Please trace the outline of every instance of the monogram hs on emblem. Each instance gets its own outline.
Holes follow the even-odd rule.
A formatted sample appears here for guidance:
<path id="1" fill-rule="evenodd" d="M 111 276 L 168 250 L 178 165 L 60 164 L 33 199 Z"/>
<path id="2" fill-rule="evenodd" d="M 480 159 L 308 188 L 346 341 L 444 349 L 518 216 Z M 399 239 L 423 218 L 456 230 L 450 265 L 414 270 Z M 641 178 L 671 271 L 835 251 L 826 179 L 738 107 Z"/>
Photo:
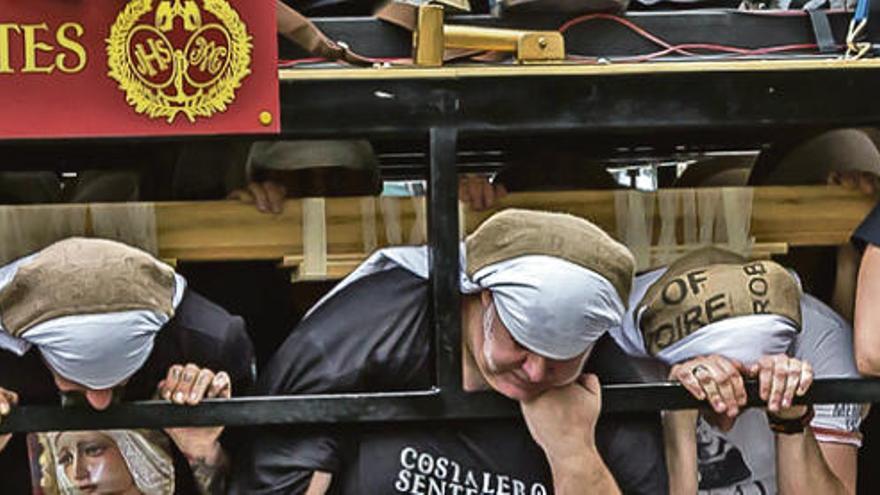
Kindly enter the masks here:
<path id="1" fill-rule="evenodd" d="M 155 119 L 165 119 L 170 125 L 181 115 L 191 122 L 223 112 L 233 103 L 244 79 L 251 73 L 253 43 L 246 26 L 234 8 L 225 0 L 131 0 L 119 14 L 107 40 L 109 76 L 119 83 L 119 88 L 125 93 L 127 102 L 139 113 Z"/>

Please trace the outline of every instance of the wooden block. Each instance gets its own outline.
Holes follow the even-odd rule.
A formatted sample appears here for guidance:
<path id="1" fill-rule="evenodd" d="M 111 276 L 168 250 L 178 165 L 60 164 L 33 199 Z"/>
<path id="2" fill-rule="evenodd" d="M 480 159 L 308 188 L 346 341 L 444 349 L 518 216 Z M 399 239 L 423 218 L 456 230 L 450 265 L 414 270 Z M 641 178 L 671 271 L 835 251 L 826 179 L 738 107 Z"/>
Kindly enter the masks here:
<path id="1" fill-rule="evenodd" d="M 302 230 L 303 234 L 303 262 L 300 269 L 304 276 L 322 277 L 327 275 L 327 246 L 326 223 L 326 204 L 324 198 L 307 198 L 302 200 L 303 208 Z"/>

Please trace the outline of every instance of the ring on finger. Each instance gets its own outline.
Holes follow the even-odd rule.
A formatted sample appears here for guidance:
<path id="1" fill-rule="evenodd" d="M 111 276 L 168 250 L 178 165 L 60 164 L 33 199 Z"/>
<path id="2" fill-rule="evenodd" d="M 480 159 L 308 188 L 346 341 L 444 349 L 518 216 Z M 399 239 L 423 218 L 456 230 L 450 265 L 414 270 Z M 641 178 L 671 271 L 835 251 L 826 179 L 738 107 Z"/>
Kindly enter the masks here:
<path id="1" fill-rule="evenodd" d="M 710 373 L 709 369 L 704 365 L 702 364 L 698 364 L 691 369 L 691 373 L 695 378 L 699 379 L 698 372 L 702 371 L 703 372 Z"/>

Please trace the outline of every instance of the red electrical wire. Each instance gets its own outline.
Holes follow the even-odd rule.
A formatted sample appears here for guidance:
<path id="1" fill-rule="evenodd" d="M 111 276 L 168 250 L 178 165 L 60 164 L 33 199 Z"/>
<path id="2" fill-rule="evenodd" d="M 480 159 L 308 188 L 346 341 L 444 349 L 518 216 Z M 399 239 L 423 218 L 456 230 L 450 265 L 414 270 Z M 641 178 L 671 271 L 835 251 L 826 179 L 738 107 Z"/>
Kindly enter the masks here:
<path id="1" fill-rule="evenodd" d="M 745 49 L 737 49 L 734 47 L 725 47 L 725 51 L 729 51 L 729 49 L 734 48 L 733 56 L 755 56 L 788 51 L 798 51 L 812 49 L 816 49 L 816 44 L 795 44 L 791 45 L 784 45 L 751 50 Z M 708 47 L 715 47 L 718 45 L 694 44 L 684 44 L 675 46 L 670 49 L 666 49 L 648 54 L 618 59 L 627 62 L 643 62 L 658 58 L 673 52 L 673 49 L 681 48 L 700 49 L 708 49 Z M 701 57 L 699 54 L 695 57 Z"/>
<path id="2" fill-rule="evenodd" d="M 728 53 L 734 56 L 754 56 L 789 51 L 797 51 L 815 49 L 817 44 L 798 44 L 774 46 L 755 49 L 751 49 L 719 44 L 705 43 L 690 43 L 674 45 L 648 31 L 629 20 L 612 14 L 597 13 L 580 16 L 565 22 L 559 29 L 560 33 L 564 33 L 572 27 L 592 20 L 601 19 L 612 21 L 624 26 L 640 36 L 665 49 L 644 55 L 621 58 L 629 62 L 642 62 L 670 54 L 675 53 L 689 57 L 700 57 L 700 55 L 692 50 L 700 50 L 714 52 Z M 781 16 L 788 15 L 784 10 L 779 12 L 765 15 L 777 15 Z"/>
<path id="3" fill-rule="evenodd" d="M 317 57 L 311 57 L 313 58 L 291 59 L 278 59 L 278 65 L 282 67 L 296 66 L 297 65 L 307 63 L 317 63 L 327 61 L 327 58 Z"/>
<path id="4" fill-rule="evenodd" d="M 751 51 L 750 55 L 761 55 L 780 52 L 791 51 L 812 50 L 818 48 L 818 45 L 814 43 L 806 43 L 804 44 L 793 44 L 789 45 L 773 46 L 759 49 L 755 49 Z"/>
<path id="5" fill-rule="evenodd" d="M 662 47 L 681 54 L 689 56 L 695 55 L 686 51 L 677 49 L 668 42 L 630 21 L 624 18 L 615 15 L 602 13 L 589 14 L 576 17 L 566 22 L 559 28 L 559 32 L 563 34 L 573 26 L 596 19 L 603 19 L 613 21 L 626 27 L 648 40 Z"/>
<path id="6" fill-rule="evenodd" d="M 292 59 L 278 59 L 278 67 L 285 68 L 294 67 L 298 65 L 325 62 L 337 62 L 342 65 L 345 62 L 335 61 L 329 59 L 318 57 L 310 57 L 312 58 Z M 384 64 L 385 63 L 395 63 L 410 60 L 407 58 L 378 58 L 364 57 L 372 63 Z"/>
<path id="7" fill-rule="evenodd" d="M 580 16 L 569 20 L 560 26 L 559 32 L 564 33 L 574 26 L 594 20 L 601 19 L 615 22 L 629 29 L 638 35 L 664 49 L 651 53 L 627 57 L 621 57 L 616 60 L 628 62 L 642 62 L 651 60 L 674 53 L 693 58 L 702 58 L 712 55 L 695 52 L 695 50 L 725 54 L 735 57 L 740 56 L 757 56 L 790 51 L 816 50 L 817 45 L 813 43 L 782 45 L 752 49 L 712 43 L 686 43 L 674 45 L 625 18 L 611 14 L 601 13 L 595 13 Z M 325 62 L 330 60 L 322 58 L 305 58 L 292 60 L 279 60 L 279 67 L 294 67 L 301 64 Z M 754 15 L 777 16 L 806 15 L 799 11 L 766 11 L 764 12 L 743 12 Z M 367 58 L 374 63 L 394 63 L 410 60 L 406 58 Z M 582 59 L 591 63 L 596 61 L 598 57 L 584 57 L 573 55 L 569 59 Z"/>

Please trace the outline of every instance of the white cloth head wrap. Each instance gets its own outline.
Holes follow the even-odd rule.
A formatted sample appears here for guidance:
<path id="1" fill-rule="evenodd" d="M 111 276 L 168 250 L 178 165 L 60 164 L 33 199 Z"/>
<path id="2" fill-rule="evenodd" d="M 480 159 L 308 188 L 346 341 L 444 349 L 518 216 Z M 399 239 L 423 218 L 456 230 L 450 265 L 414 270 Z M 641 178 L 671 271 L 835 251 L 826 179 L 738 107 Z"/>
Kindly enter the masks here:
<path id="1" fill-rule="evenodd" d="M 551 256 L 527 255 L 489 265 L 478 271 L 470 278 L 461 270 L 461 292 L 467 294 L 474 294 L 486 289 L 492 292 L 495 305 L 502 322 L 517 342 L 534 352 L 550 359 L 570 359 L 590 349 L 593 343 L 607 331 L 621 325 L 626 308 L 614 286 L 605 278 L 592 271 L 565 260 Z M 355 281 L 371 274 L 395 268 L 403 268 L 424 279 L 429 277 L 428 250 L 425 246 L 387 248 L 377 251 L 313 307 L 306 317 L 325 301 Z M 461 268 L 465 266 L 465 245 L 461 244 Z"/>
<path id="2" fill-rule="evenodd" d="M 134 374 L 147 360 L 152 350 L 155 335 L 169 320 L 168 316 L 160 312 L 145 310 L 133 310 L 109 313 L 76 315 L 57 318 L 35 325 L 20 337 L 13 336 L 6 331 L 0 321 L 0 349 L 5 349 L 22 356 L 35 345 L 51 368 L 65 378 L 92 389 L 106 389 L 117 385 Z M 0 268 L 0 290 L 12 280 L 18 268 L 32 259 L 32 255 Z M 184 295 L 186 283 L 184 278 L 175 273 L 175 286 L 172 306 L 176 309 Z M 111 326 L 114 331 L 106 331 Z"/>
<path id="3" fill-rule="evenodd" d="M 548 256 L 530 255 L 519 257 L 490 265 L 476 272 L 471 287 L 463 288 L 465 293 L 487 289 L 491 291 L 497 312 L 503 324 L 518 343 L 542 356 L 559 360 L 570 359 L 588 350 L 606 332 L 622 323 L 625 307 L 613 285 L 605 278 L 592 271 L 565 260 Z"/>
<path id="4" fill-rule="evenodd" d="M 116 444 L 132 478 L 138 490 L 145 495 L 173 495 L 175 486 L 175 479 L 173 461 L 167 448 L 152 442 L 139 431 L 123 430 L 109 430 L 99 432 L 110 437 Z M 55 475 L 60 494 L 73 494 L 78 492 L 74 483 L 68 479 L 64 469 L 57 461 L 59 454 L 56 443 L 61 433 L 57 432 L 47 433 L 48 441 L 44 444 L 50 450 L 55 468 Z"/>
<path id="5" fill-rule="evenodd" d="M 786 353 L 796 339 L 799 331 L 797 325 L 789 319 L 778 315 L 767 314 L 734 317 L 718 321 L 702 327 L 697 331 L 663 349 L 655 357 L 670 366 L 700 356 L 715 354 L 738 360 L 746 365 L 755 363 L 762 355 Z M 639 329 L 640 312 L 637 307 L 650 286 L 666 272 L 666 267 L 636 276 L 631 294 L 628 311 L 621 327 L 611 331 L 611 335 L 627 354 L 639 356 L 648 356 L 642 333 Z"/>

